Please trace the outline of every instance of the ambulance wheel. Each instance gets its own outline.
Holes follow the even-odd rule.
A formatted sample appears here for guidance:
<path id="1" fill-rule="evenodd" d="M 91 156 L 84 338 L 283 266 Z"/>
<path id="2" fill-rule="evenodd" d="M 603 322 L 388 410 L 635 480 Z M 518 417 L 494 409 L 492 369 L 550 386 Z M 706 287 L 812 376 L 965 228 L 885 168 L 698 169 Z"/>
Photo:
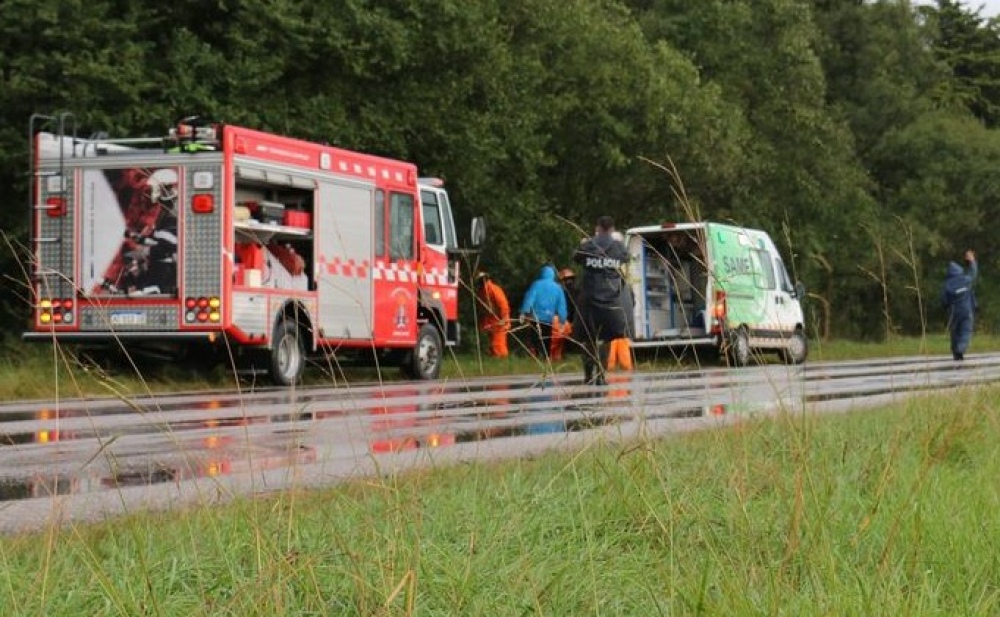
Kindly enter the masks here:
<path id="1" fill-rule="evenodd" d="M 305 367 L 305 352 L 301 334 L 296 324 L 292 321 L 281 320 L 275 328 L 270 355 L 269 377 L 278 386 L 290 386 L 300 381 Z"/>
<path id="2" fill-rule="evenodd" d="M 786 342 L 786 347 L 781 352 L 782 359 L 788 364 L 796 365 L 801 364 L 805 361 L 808 351 L 808 345 L 806 337 L 802 329 L 797 329 Z"/>
<path id="3" fill-rule="evenodd" d="M 740 327 L 730 333 L 727 348 L 727 355 L 732 365 L 740 367 L 744 367 L 750 364 L 752 357 L 748 332 L 746 328 Z"/>
<path id="4" fill-rule="evenodd" d="M 440 372 L 443 356 L 443 348 L 440 335 L 436 327 L 430 324 L 424 324 L 419 331 L 416 344 L 412 352 L 407 355 L 402 366 L 403 371 L 409 376 L 421 380 L 432 380 L 437 378 Z"/>

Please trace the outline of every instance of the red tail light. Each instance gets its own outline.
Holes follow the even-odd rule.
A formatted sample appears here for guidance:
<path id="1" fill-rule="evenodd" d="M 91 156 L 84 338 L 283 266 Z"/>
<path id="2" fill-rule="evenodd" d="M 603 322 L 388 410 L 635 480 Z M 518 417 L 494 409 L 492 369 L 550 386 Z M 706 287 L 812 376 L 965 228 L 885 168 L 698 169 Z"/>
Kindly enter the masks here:
<path id="1" fill-rule="evenodd" d="M 65 198 L 61 197 L 49 197 L 46 201 L 46 211 L 48 216 L 55 218 L 64 216 L 67 211 Z"/>
<path id="2" fill-rule="evenodd" d="M 192 212 L 199 214 L 206 214 L 214 212 L 214 197 L 210 194 L 197 194 L 192 197 Z"/>

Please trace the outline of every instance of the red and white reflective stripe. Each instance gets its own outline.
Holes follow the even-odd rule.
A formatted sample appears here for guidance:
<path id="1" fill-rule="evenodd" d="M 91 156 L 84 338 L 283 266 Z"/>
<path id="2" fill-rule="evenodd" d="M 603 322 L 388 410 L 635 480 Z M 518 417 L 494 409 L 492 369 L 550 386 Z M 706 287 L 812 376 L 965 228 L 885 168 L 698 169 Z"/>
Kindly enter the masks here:
<path id="1" fill-rule="evenodd" d="M 373 280 L 382 280 L 390 282 L 413 283 L 419 283 L 419 276 L 414 266 L 409 263 L 386 263 L 378 260 L 373 264 L 366 260 L 359 262 L 354 259 L 342 259 L 338 258 L 328 259 L 321 256 L 318 261 L 316 269 L 317 276 L 325 275 L 358 278 L 366 278 L 370 276 Z M 424 271 L 424 282 L 429 285 L 448 285 L 448 269 L 435 268 Z"/>
<path id="2" fill-rule="evenodd" d="M 417 283 L 417 274 L 408 262 L 403 264 L 394 263 L 386 264 L 383 262 L 376 262 L 373 272 L 373 278 L 376 280 L 384 280 L 390 282 L 401 282 L 406 283 L 410 282 Z"/>
<path id="3" fill-rule="evenodd" d="M 436 269 L 430 269 L 425 272 L 425 276 L 426 284 L 431 285 L 444 285 L 448 284 L 448 270 L 446 269 L 434 268 Z"/>
<path id="4" fill-rule="evenodd" d="M 339 258 L 335 258 L 328 260 L 321 256 L 317 265 L 317 274 L 322 275 L 342 276 L 356 278 L 367 278 L 372 267 L 367 259 L 360 262 L 354 259 L 349 259 L 343 260 Z"/>

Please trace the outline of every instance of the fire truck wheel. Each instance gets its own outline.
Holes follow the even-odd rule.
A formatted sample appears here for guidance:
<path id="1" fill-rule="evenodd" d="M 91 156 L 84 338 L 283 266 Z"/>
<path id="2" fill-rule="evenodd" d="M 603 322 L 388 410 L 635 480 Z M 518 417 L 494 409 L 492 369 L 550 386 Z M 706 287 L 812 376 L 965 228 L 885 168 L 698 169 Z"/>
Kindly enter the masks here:
<path id="1" fill-rule="evenodd" d="M 301 379 L 305 364 L 305 355 L 302 337 L 295 323 L 290 321 L 280 321 L 275 329 L 270 356 L 270 367 L 269 374 L 271 379 L 276 385 L 283 386 L 293 385 Z"/>
<path id="2" fill-rule="evenodd" d="M 442 343 L 437 328 L 430 324 L 424 324 L 420 329 L 415 347 L 404 363 L 403 369 L 409 376 L 423 380 L 432 380 L 438 377 L 442 363 L 443 353 Z"/>

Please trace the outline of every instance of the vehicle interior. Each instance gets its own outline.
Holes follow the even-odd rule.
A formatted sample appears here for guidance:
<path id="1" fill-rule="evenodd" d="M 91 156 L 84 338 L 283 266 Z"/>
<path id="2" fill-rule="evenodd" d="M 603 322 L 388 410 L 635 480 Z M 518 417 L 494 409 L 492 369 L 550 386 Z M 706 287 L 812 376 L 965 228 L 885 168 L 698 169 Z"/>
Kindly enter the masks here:
<path id="1" fill-rule="evenodd" d="M 666 230 L 661 234 L 644 236 L 645 244 L 644 274 L 645 279 L 647 319 L 651 337 L 697 335 L 705 334 L 705 320 L 707 273 L 703 238 L 698 230 Z"/>

